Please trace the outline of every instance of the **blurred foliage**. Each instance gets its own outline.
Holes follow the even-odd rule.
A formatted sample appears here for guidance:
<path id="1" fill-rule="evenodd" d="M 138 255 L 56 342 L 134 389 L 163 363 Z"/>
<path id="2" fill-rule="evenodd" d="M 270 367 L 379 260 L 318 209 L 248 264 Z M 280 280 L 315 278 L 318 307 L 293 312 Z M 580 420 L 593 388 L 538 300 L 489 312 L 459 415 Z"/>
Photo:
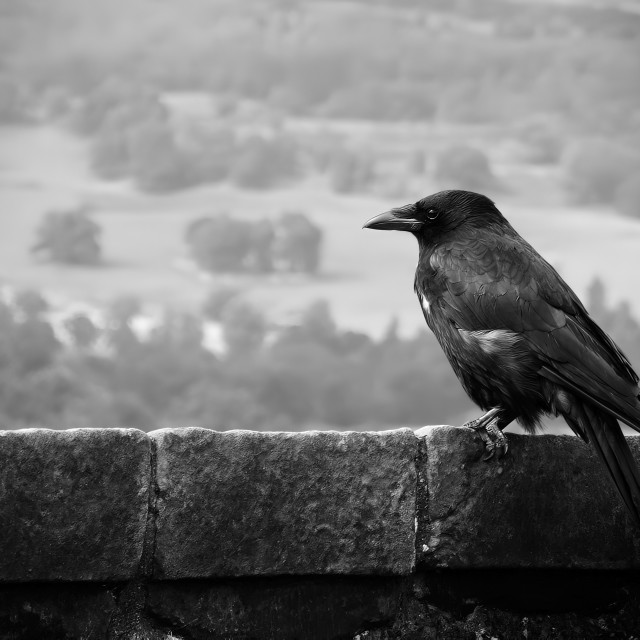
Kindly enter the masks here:
<path id="1" fill-rule="evenodd" d="M 76 313 L 65 320 L 64 326 L 70 336 L 75 347 L 79 349 L 86 350 L 94 346 L 99 336 L 99 329 L 87 315 L 82 313 Z"/>
<path id="2" fill-rule="evenodd" d="M 335 192 L 345 194 L 362 191 L 374 178 L 374 164 L 371 158 L 363 155 L 352 152 L 346 149 L 339 149 L 333 154 L 328 167 L 331 186 Z"/>
<path id="3" fill-rule="evenodd" d="M 195 263 L 204 270 L 214 272 L 248 272 L 267 273 L 275 271 L 313 274 L 319 269 L 323 231 L 302 212 L 285 212 L 273 221 L 265 219 L 251 221 L 243 220 L 224 214 L 199 218 L 189 224 L 185 233 L 185 239 Z"/>
<path id="4" fill-rule="evenodd" d="M 236 299 L 225 305 L 221 312 L 221 322 L 226 345 L 231 357 L 236 358 L 242 358 L 259 350 L 263 345 L 267 330 L 267 321 L 260 311 L 246 302 Z"/>
<path id="5" fill-rule="evenodd" d="M 101 248 L 99 240 L 101 231 L 99 225 L 90 217 L 87 209 L 82 205 L 78 207 L 63 211 L 52 211 L 46 214 L 36 230 L 36 240 L 30 251 L 35 255 L 45 255 L 50 261 L 69 264 L 96 265 L 101 259 Z"/>
<path id="6" fill-rule="evenodd" d="M 634 172 L 630 172 L 628 176 L 617 186 L 614 197 L 614 204 L 617 210 L 625 215 L 640 219 L 640 169 Z"/>
<path id="7" fill-rule="evenodd" d="M 237 150 L 235 159 L 231 165 L 230 176 L 233 182 L 242 187 L 253 189 L 267 188 L 286 178 L 296 175 L 298 167 L 296 146 L 292 139 L 281 136 L 273 138 L 268 138 L 257 136 L 253 136 L 240 144 Z"/>
<path id="8" fill-rule="evenodd" d="M 273 263 L 278 270 L 295 273 L 303 273 L 312 274 L 317 272 L 320 264 L 323 234 L 322 230 L 303 213 L 295 211 L 283 213 L 275 222 L 272 250 L 273 258 Z"/>
<path id="9" fill-rule="evenodd" d="M 75 313 L 64 321 L 63 330 L 73 338 L 68 348 L 59 341 L 46 317 L 24 317 L 12 304 L 0 303 L 0 417 L 5 428 L 41 425 L 56 427 L 128 425 L 149 430 L 167 424 L 196 424 L 214 428 L 291 429 L 296 430 L 322 425 L 342 427 L 371 427 L 404 424 L 420 425 L 464 410 L 461 393 L 437 344 L 422 332 L 414 338 L 400 339 L 393 329 L 377 342 L 364 334 L 338 329 L 326 302 L 313 303 L 293 326 L 276 327 L 268 324 L 260 310 L 237 298 L 224 305 L 220 320 L 226 351 L 216 355 L 202 347 L 203 319 L 185 314 L 167 313 L 144 338 L 132 329 L 132 306 L 115 303 L 102 322 L 92 322 L 86 315 Z"/>
<path id="10" fill-rule="evenodd" d="M 223 286 L 213 290 L 204 301 L 202 309 L 205 318 L 217 322 L 221 321 L 222 313 L 228 303 L 239 295 L 240 291 L 236 288 L 228 286 Z"/>
<path id="11" fill-rule="evenodd" d="M 196 424 L 210 428 L 299 429 L 330 425 L 342 428 L 411 426 L 459 420 L 470 408 L 437 342 L 423 330 L 411 338 L 400 338 L 393 320 L 384 336 L 376 341 L 365 334 L 340 329 L 333 319 L 329 305 L 323 300 L 310 305 L 296 323 L 288 326 L 271 326 L 259 309 L 236 297 L 223 306 L 220 322 L 226 350 L 215 354 L 203 348 L 203 319 L 187 314 L 167 312 L 144 338 L 131 328 L 137 305 L 132 299 L 116 302 L 107 313 L 105 322 L 93 322 L 82 314 L 74 314 L 64 322 L 64 330 L 74 338 L 69 348 L 60 343 L 45 313 L 24 314 L 15 303 L 0 303 L 0 413 L 4 428 L 44 425 L 56 427 L 125 425 L 147 429 L 173 424 Z M 634 364 L 640 362 L 640 325 L 625 302 L 610 306 L 602 283 L 595 280 L 590 289 L 587 305 L 593 317 L 616 341 Z M 20 300 L 33 299 L 33 293 L 20 294 Z"/>
<path id="12" fill-rule="evenodd" d="M 568 148 L 563 158 L 563 162 L 568 190 L 577 203 L 612 203 L 618 187 L 631 175 L 640 171 L 640 152 L 626 147 L 621 144 L 611 140 L 602 138 L 594 138 L 575 143 Z"/>
<path id="13" fill-rule="evenodd" d="M 298 150 L 294 140 L 283 134 L 267 136 L 255 134 L 240 141 L 230 128 L 203 123 L 193 119 L 176 123 L 161 102 L 160 93 L 145 86 L 138 88 L 109 78 L 82 99 L 71 115 L 71 125 L 77 132 L 91 136 L 91 166 L 98 175 L 106 180 L 132 178 L 141 190 L 151 192 L 168 192 L 186 188 L 202 183 L 210 183 L 229 178 L 241 187 L 258 189 L 271 187 L 288 178 L 296 176 L 299 170 Z"/>
<path id="14" fill-rule="evenodd" d="M 555 119 L 544 116 L 537 116 L 526 121 L 518 128 L 517 137 L 527 146 L 524 159 L 534 164 L 555 164 L 560 160 L 564 143 L 560 123 Z"/>
<path id="15" fill-rule="evenodd" d="M 24 317 L 28 319 L 42 319 L 43 315 L 49 310 L 49 303 L 40 292 L 30 289 L 23 289 L 16 292 L 13 302 L 16 309 Z"/>
<path id="16" fill-rule="evenodd" d="M 252 223 L 247 221 L 234 218 L 225 213 L 198 219 L 189 224 L 186 232 L 185 239 L 190 249 L 192 257 L 198 266 L 207 271 L 216 272 L 236 272 L 245 270 L 245 264 L 252 248 L 251 243 L 252 238 L 251 229 Z"/>
<path id="17" fill-rule="evenodd" d="M 12 124 L 25 122 L 28 118 L 28 108 L 30 101 L 26 86 L 14 78 L 0 75 L 0 124 Z"/>
<path id="18" fill-rule="evenodd" d="M 82 0 L 34 0 L 7 8 L 0 34 L 3 67 L 0 77 L 0 122 L 36 116 L 59 120 L 64 111 L 73 130 L 91 137 L 92 166 L 105 179 L 131 178 L 143 190 L 161 193 L 227 179 L 244 188 L 265 189 L 305 176 L 305 168 L 328 169 L 330 186 L 340 194 L 366 190 L 374 175 L 374 159 L 347 151 L 319 155 L 275 124 L 261 127 L 254 115 L 270 113 L 276 121 L 287 117 L 436 122 L 443 125 L 508 125 L 523 145 L 521 159 L 534 163 L 557 163 L 567 141 L 588 135 L 603 137 L 612 148 L 594 152 L 589 146 L 564 154 L 569 191 L 578 202 L 612 202 L 621 179 L 613 175 L 622 160 L 613 147 L 628 153 L 640 137 L 640 55 L 640 14 L 576 3 L 546 5 L 493 0 L 481 3 L 432 0 L 426 2 L 379 0 L 375 2 L 310 0 L 232 3 L 227 0 L 186 0 L 180 7 L 164 2 L 149 8 L 147 0 L 118 0 L 89 8 Z M 164 99 L 177 93 L 212 96 L 212 122 L 177 122 Z"/>
<path id="19" fill-rule="evenodd" d="M 439 184 L 444 188 L 457 188 L 475 191 L 482 191 L 496 188 L 497 181 L 491 169 L 488 157 L 481 150 L 466 146 L 453 146 L 443 150 L 436 158 L 435 177 Z"/>
<path id="20" fill-rule="evenodd" d="M 90 7 L 82 0 L 35 1 L 13 4 L 3 19 L 0 42 L 5 77 L 38 92 L 58 86 L 77 96 L 92 96 L 79 121 L 79 129 L 96 131 L 103 111 L 143 78 L 166 91 L 201 91 L 265 101 L 296 114 L 396 120 L 427 120 L 434 117 L 451 122 L 507 122 L 536 113 L 558 113 L 572 126 L 590 132 L 637 129 L 640 59 L 637 53 L 640 16 L 620 9 L 569 4 L 553 6 L 492 0 L 481 3 L 432 0 L 425 2 L 327 2 L 312 0 L 232 3 L 227 0 L 187 0 L 178 6 L 167 2 L 149 6 L 147 0 L 119 0 Z M 97 92 L 105 78 L 118 78 Z"/>

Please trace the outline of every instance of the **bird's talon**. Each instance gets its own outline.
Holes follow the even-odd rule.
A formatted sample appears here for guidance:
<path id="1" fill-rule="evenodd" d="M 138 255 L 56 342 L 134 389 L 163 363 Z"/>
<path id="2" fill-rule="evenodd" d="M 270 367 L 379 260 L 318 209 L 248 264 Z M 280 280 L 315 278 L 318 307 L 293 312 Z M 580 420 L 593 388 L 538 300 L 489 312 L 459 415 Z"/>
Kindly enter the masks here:
<path id="1" fill-rule="evenodd" d="M 508 441 L 506 437 L 495 422 L 491 422 L 486 429 L 487 432 L 492 439 L 493 448 L 497 449 L 499 452 L 497 458 L 500 459 L 506 455 L 508 451 Z"/>

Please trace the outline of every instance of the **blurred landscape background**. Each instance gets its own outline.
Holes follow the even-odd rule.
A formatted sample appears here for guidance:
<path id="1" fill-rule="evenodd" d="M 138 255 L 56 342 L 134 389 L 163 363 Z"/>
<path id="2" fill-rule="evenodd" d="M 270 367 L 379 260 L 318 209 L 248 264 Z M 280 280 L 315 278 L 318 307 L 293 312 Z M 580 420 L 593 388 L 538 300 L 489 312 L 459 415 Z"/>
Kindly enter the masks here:
<path id="1" fill-rule="evenodd" d="M 467 400 L 434 338 L 428 333 L 412 288 L 417 249 L 409 234 L 380 234 L 360 229 L 370 216 L 444 188 L 465 188 L 488 194 L 520 233 L 557 268 L 638 368 L 640 357 L 640 1 L 376 0 L 108 0 L 0 0 L 0 428 L 133 426 L 143 429 L 195 425 L 220 429 L 297 430 L 313 428 L 370 429 L 462 422 L 478 412 Z"/>

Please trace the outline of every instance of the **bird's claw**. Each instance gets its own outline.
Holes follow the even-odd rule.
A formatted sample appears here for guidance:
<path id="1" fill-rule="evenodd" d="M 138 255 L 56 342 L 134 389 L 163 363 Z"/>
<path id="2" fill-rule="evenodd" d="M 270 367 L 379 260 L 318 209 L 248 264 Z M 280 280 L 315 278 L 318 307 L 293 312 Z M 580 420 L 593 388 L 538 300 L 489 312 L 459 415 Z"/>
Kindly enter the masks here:
<path id="1" fill-rule="evenodd" d="M 499 459 L 506 455 L 508 451 L 508 441 L 502 430 L 497 425 L 495 421 L 489 424 L 486 428 L 486 430 L 490 437 L 493 437 L 493 442 L 492 455 L 489 457 L 493 457 L 493 453 L 497 452 L 498 459 Z"/>
<path id="2" fill-rule="evenodd" d="M 497 455 L 497 459 L 500 459 L 506 455 L 508 451 L 508 441 L 506 437 L 496 424 L 496 420 L 492 420 L 488 425 L 484 426 L 482 419 L 478 419 L 466 422 L 463 426 L 474 430 L 480 437 L 484 443 L 485 453 L 483 457 L 483 461 L 489 461 Z"/>

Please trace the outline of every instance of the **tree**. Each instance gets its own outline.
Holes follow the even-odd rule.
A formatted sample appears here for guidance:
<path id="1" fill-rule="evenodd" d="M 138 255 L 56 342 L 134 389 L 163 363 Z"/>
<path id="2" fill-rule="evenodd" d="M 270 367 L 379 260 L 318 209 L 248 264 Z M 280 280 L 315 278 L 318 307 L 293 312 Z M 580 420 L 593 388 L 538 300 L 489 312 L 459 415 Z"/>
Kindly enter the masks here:
<path id="1" fill-rule="evenodd" d="M 267 273 L 273 271 L 273 246 L 275 238 L 275 233 L 274 226 L 268 219 L 262 219 L 257 221 L 251 225 L 249 230 L 250 242 L 250 248 L 246 266 L 249 270 L 261 273 Z"/>
<path id="2" fill-rule="evenodd" d="M 31 250 L 31 254 L 45 254 L 51 261 L 71 264 L 94 265 L 100 261 L 101 251 L 99 240 L 101 230 L 97 223 L 90 217 L 86 207 L 81 206 L 65 211 L 53 211 L 46 214 L 36 231 L 36 241 Z"/>
<path id="3" fill-rule="evenodd" d="M 23 315 L 27 319 L 42 319 L 42 316 L 49 310 L 50 306 L 48 302 L 40 292 L 32 289 L 23 289 L 16 292 L 14 300 L 14 305 Z"/>
<path id="4" fill-rule="evenodd" d="M 326 347 L 333 348 L 338 344 L 338 330 L 327 300 L 318 300 L 310 305 L 304 312 L 300 324 L 300 332 L 308 339 L 316 344 L 320 344 Z"/>
<path id="5" fill-rule="evenodd" d="M 189 122 L 180 132 L 180 137 L 178 141 L 190 171 L 191 177 L 194 183 L 209 183 L 219 181 L 227 177 L 235 157 L 237 144 L 234 132 L 226 128 L 216 128 L 206 127 L 198 122 Z"/>
<path id="6" fill-rule="evenodd" d="M 222 323 L 224 339 L 229 352 L 232 356 L 252 353 L 259 350 L 263 343 L 267 329 L 267 322 L 262 313 L 250 304 L 240 301 L 233 301 L 224 307 L 222 314 Z"/>
<path id="7" fill-rule="evenodd" d="M 105 80 L 86 96 L 75 112 L 72 123 L 74 130 L 78 133 L 86 135 L 92 134 L 99 130 L 111 110 L 128 99 L 133 90 L 132 85 L 118 77 L 112 77 Z"/>
<path id="8" fill-rule="evenodd" d="M 74 114 L 72 125 L 76 132 L 86 135 L 92 135 L 99 131 L 107 122 L 117 125 L 121 130 L 133 124 L 138 124 L 151 121 L 155 119 L 167 119 L 167 111 L 160 101 L 158 93 L 150 87 L 142 86 L 137 82 L 130 81 L 119 76 L 108 78 L 92 90 L 84 99 Z"/>
<path id="9" fill-rule="evenodd" d="M 131 161 L 127 131 L 107 121 L 99 130 L 90 147 L 90 158 L 92 169 L 99 177 L 109 180 L 124 178 L 129 174 Z"/>
<path id="10" fill-rule="evenodd" d="M 475 191 L 496 187 L 496 180 L 491 169 L 488 158 L 482 151 L 468 146 L 452 146 L 439 153 L 436 160 L 435 179 L 447 188 L 458 188 Z"/>
<path id="11" fill-rule="evenodd" d="M 153 329 L 150 337 L 151 341 L 163 345 L 176 346 L 186 353 L 200 350 L 203 339 L 203 328 L 201 318 L 195 316 L 187 313 L 180 313 L 167 310 L 164 315 L 162 323 Z"/>
<path id="12" fill-rule="evenodd" d="M 91 348 L 95 343 L 100 335 L 100 331 L 89 317 L 83 313 L 76 313 L 66 319 L 64 323 L 64 327 L 72 339 L 74 345 L 80 350 L 86 350 Z"/>
<path id="13" fill-rule="evenodd" d="M 363 157 L 344 149 L 336 152 L 330 163 L 329 171 L 331 187 L 338 193 L 351 193 L 360 191 L 368 185 L 372 179 L 374 174 L 374 167 L 372 161 L 368 158 Z"/>
<path id="14" fill-rule="evenodd" d="M 298 166 L 297 159 L 297 149 L 290 138 L 283 136 L 268 138 L 257 136 L 253 136 L 240 145 L 231 170 L 231 179 L 239 186 L 252 189 L 264 189 L 272 186 L 277 182 L 285 178 L 295 175 Z"/>
<path id="15" fill-rule="evenodd" d="M 51 326 L 48 322 L 38 319 L 28 319 L 23 322 L 17 323 L 13 335 L 13 359 L 18 370 L 24 373 L 44 368 L 52 362 L 55 354 L 61 346 L 57 339 Z"/>
<path id="16" fill-rule="evenodd" d="M 281 269 L 286 271 L 306 273 L 314 273 L 319 269 L 321 247 L 323 235 L 322 230 L 310 220 L 307 216 L 300 212 L 286 212 L 279 217 L 276 226 L 276 231 L 273 250 L 275 263 Z"/>
<path id="17" fill-rule="evenodd" d="M 189 224 L 185 235 L 185 239 L 190 249 L 192 257 L 198 266 L 208 271 L 217 272 L 235 272 L 243 270 L 252 245 L 251 230 L 249 223 L 235 219 L 225 214 L 215 216 L 200 218 Z"/>
<path id="18" fill-rule="evenodd" d="M 132 175 L 139 187 L 145 191 L 156 192 L 166 192 L 181 189 L 192 185 L 196 182 L 191 174 L 187 158 L 177 144 L 169 122 L 163 119 L 153 119 L 131 129 L 129 136 L 130 166 Z"/>
<path id="19" fill-rule="evenodd" d="M 141 303 L 135 296 L 122 296 L 113 300 L 108 310 L 108 316 L 109 328 L 107 332 L 107 336 L 108 342 L 115 352 L 125 357 L 131 355 L 139 344 L 138 339 L 131 326 L 132 321 L 141 311 Z"/>

